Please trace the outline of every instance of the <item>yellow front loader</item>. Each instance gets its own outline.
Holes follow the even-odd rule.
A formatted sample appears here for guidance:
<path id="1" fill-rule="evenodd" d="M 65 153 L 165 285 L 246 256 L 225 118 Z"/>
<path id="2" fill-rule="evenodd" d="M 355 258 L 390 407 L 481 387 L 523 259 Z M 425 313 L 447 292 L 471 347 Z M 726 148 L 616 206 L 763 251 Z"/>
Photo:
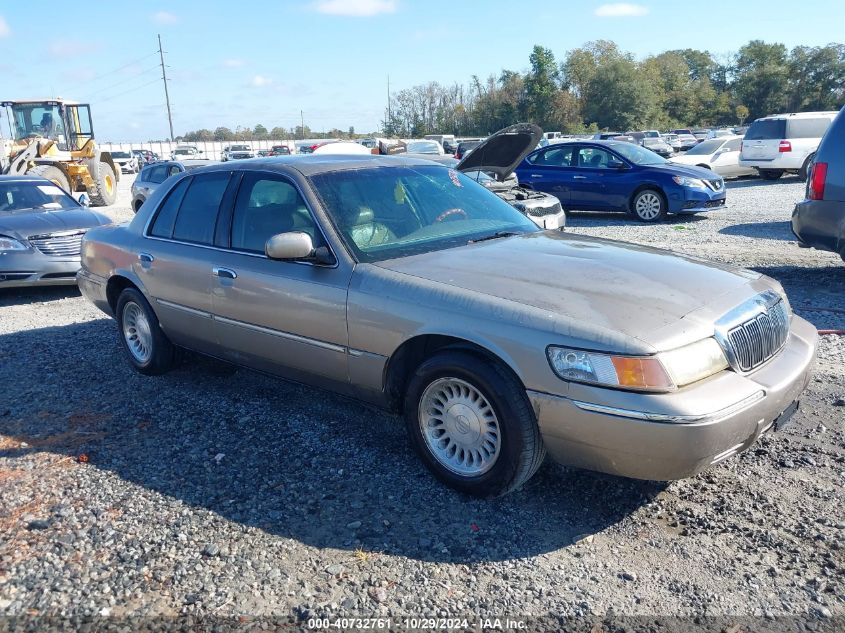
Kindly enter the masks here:
<path id="1" fill-rule="evenodd" d="M 43 176 L 69 192 L 86 192 L 92 206 L 105 206 L 113 204 L 116 198 L 116 186 L 120 173 L 109 152 L 100 150 L 95 141 L 89 105 L 58 99 L 5 101 L 0 103 L 6 110 L 10 131 L 10 140 L 0 140 L 0 174 Z"/>

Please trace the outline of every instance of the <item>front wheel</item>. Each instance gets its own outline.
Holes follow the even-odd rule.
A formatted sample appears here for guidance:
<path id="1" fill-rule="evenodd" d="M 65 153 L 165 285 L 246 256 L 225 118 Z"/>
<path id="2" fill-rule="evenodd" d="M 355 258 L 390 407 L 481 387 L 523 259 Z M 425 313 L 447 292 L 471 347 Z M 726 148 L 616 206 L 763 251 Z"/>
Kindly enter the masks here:
<path id="1" fill-rule="evenodd" d="M 412 376 L 406 396 L 404 413 L 410 439 L 423 462 L 438 479 L 455 489 L 479 497 L 493 497 L 505 494 L 525 482 L 536 472 L 545 456 L 545 450 L 533 411 L 522 386 L 506 367 L 461 350 L 444 350 L 424 361 Z"/>
<path id="2" fill-rule="evenodd" d="M 761 169 L 759 172 L 760 177 L 766 180 L 776 180 L 781 178 L 783 174 L 783 170 L 772 170 Z"/>
<path id="3" fill-rule="evenodd" d="M 158 375 L 166 372 L 174 365 L 176 357 L 176 349 L 160 328 L 157 317 L 143 295 L 136 288 L 125 288 L 118 298 L 115 313 L 118 325 L 119 340 L 129 363 L 137 372 L 148 375 Z"/>
<path id="4" fill-rule="evenodd" d="M 664 218 L 667 213 L 667 205 L 662 193 L 654 189 L 644 189 L 636 194 L 632 200 L 630 206 L 631 214 L 638 220 L 642 222 L 656 222 Z"/>

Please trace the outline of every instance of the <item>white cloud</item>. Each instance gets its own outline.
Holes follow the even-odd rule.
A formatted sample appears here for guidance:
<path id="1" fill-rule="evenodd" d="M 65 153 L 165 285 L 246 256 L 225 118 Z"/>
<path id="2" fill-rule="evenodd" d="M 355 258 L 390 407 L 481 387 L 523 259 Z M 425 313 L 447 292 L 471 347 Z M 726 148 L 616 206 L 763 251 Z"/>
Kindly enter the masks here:
<path id="1" fill-rule="evenodd" d="M 241 59 L 227 59 L 223 61 L 223 66 L 227 68 L 236 68 L 241 67 L 245 65 L 245 61 Z"/>
<path id="2" fill-rule="evenodd" d="M 88 54 L 100 49 L 100 45 L 79 40 L 62 39 L 57 39 L 48 46 L 48 51 L 53 58 L 70 58 Z"/>
<path id="3" fill-rule="evenodd" d="M 598 7 L 595 11 L 595 15 L 599 17 L 636 17 L 643 16 L 649 13 L 649 9 L 642 5 L 627 3 L 613 3 L 609 4 L 604 4 Z"/>
<path id="4" fill-rule="evenodd" d="M 150 16 L 153 22 L 159 25 L 171 25 L 175 24 L 179 22 L 179 18 L 175 14 L 165 11 L 159 11 Z"/>
<path id="5" fill-rule="evenodd" d="M 265 87 L 271 85 L 274 81 L 270 78 L 268 78 L 261 75 L 255 75 L 251 81 L 251 85 L 255 87 Z"/>
<path id="6" fill-rule="evenodd" d="M 7 22 L 3 16 L 0 16 L 0 38 L 4 38 L 11 35 L 11 30 Z"/>
<path id="7" fill-rule="evenodd" d="M 359 17 L 372 16 L 384 13 L 393 13 L 396 9 L 396 0 L 318 0 L 314 6 L 315 10 L 321 13 L 332 15 L 353 16 Z"/>

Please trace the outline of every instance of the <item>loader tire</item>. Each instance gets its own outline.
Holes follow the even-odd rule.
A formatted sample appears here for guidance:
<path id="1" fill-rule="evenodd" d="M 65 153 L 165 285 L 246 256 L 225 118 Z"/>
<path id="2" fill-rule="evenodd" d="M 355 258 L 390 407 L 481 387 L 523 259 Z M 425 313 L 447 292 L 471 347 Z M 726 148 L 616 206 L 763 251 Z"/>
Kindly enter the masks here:
<path id="1" fill-rule="evenodd" d="M 53 165 L 36 165 L 26 173 L 29 175 L 44 178 L 52 182 L 66 192 L 71 192 L 69 179 L 61 169 Z"/>
<path id="2" fill-rule="evenodd" d="M 115 202 L 117 194 L 116 179 L 114 171 L 108 163 L 104 162 L 98 162 L 96 173 L 91 174 L 96 185 L 88 191 L 90 198 L 91 206 L 109 206 Z"/>

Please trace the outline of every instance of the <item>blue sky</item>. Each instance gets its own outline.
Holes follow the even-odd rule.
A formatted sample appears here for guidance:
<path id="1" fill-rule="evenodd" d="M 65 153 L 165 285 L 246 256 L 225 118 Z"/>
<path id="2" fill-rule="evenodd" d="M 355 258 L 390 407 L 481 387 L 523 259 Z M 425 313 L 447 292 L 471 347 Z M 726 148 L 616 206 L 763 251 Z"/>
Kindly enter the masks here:
<path id="1" fill-rule="evenodd" d="M 168 135 L 162 83 L 159 78 L 156 35 L 160 33 L 164 43 L 176 134 L 204 127 L 297 126 L 303 109 L 306 124 L 316 131 L 353 126 L 359 133 L 378 129 L 385 109 L 387 75 L 394 91 L 434 79 L 442 83 L 465 82 L 474 74 L 485 77 L 504 68 L 525 70 L 533 44 L 545 45 L 561 60 L 566 51 L 592 39 L 609 39 L 639 57 L 669 49 L 691 47 L 726 56 L 751 39 L 782 42 L 787 45 L 820 45 L 844 40 L 845 9 L 828 0 L 803 0 L 798 10 L 764 0 L 690 2 L 674 0 L 636 0 L 630 4 L 589 0 L 256 0 L 238 2 L 210 0 L 152 1 L 92 3 L 83 20 L 75 22 L 66 2 L 0 3 L 0 83 L 2 99 L 55 95 L 92 103 L 98 137 L 103 141 L 160 139 Z"/>

